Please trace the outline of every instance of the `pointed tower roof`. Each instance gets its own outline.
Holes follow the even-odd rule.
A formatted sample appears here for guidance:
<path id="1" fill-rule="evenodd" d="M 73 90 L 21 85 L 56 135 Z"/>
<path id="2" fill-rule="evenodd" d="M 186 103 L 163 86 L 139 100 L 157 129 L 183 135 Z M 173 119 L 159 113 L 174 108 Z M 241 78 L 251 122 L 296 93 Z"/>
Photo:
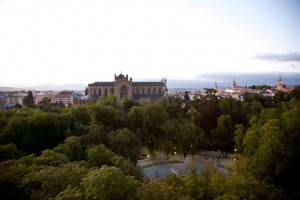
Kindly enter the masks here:
<path id="1" fill-rule="evenodd" d="M 213 89 L 218 90 L 217 82 L 215 82 L 215 88 Z"/>

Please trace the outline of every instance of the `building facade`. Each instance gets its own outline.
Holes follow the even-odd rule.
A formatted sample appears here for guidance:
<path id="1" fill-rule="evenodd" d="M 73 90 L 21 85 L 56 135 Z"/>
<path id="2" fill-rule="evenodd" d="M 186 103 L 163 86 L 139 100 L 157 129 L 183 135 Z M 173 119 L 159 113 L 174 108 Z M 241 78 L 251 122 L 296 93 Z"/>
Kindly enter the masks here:
<path id="1" fill-rule="evenodd" d="M 102 96 L 110 94 L 114 94 L 119 100 L 126 96 L 131 99 L 136 99 L 134 100 L 143 99 L 158 99 L 162 97 L 167 92 L 166 77 L 159 82 L 132 82 L 132 78 L 128 78 L 128 75 L 121 74 L 117 76 L 115 73 L 115 80 L 111 82 L 97 82 L 88 84 L 88 94 L 91 100 L 95 100 Z"/>
<path id="2" fill-rule="evenodd" d="M 59 92 L 56 96 L 55 94 L 55 103 L 60 103 L 65 105 L 74 104 L 74 92 L 72 91 L 63 91 Z"/>
<path id="3" fill-rule="evenodd" d="M 280 75 L 277 85 L 277 90 L 282 91 L 283 91 L 283 85 L 284 87 L 283 82 Z"/>

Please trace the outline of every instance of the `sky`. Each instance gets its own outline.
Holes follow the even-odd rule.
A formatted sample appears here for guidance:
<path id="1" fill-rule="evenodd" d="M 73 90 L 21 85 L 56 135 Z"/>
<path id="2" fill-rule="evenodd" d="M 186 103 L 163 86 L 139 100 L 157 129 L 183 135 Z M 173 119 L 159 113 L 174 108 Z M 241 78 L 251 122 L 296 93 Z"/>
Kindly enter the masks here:
<path id="1" fill-rule="evenodd" d="M 192 81 L 207 81 L 208 76 L 213 83 L 221 74 L 240 74 L 273 73 L 282 74 L 286 73 L 299 74 L 300 82 L 300 0 L 292 0 L 163 0 L 107 0 L 0 0 L 0 86 L 23 86 L 43 84 L 65 84 L 76 83 L 85 85 L 98 81 L 113 81 L 115 74 L 128 74 L 135 81 L 149 80 L 158 81 L 164 76 L 169 80 Z"/>

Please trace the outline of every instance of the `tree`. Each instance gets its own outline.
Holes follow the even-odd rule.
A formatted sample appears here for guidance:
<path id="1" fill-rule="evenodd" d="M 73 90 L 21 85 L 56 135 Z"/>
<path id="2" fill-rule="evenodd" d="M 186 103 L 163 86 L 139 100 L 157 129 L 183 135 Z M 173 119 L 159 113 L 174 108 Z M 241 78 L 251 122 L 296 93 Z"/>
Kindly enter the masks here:
<path id="1" fill-rule="evenodd" d="M 205 105 L 200 111 L 200 117 L 201 115 L 200 122 L 200 127 L 203 128 L 204 131 L 207 138 L 209 138 L 211 133 L 211 130 L 215 129 L 217 126 L 217 121 L 218 119 L 221 115 L 222 114 L 220 109 L 217 103 L 211 100 L 206 102 L 205 101 Z"/>
<path id="2" fill-rule="evenodd" d="M 261 140 L 262 140 L 256 154 L 254 155 L 252 165 L 250 165 L 254 167 L 253 174 L 260 180 L 262 180 L 267 183 L 271 183 L 277 185 L 279 185 L 284 177 L 284 171 L 289 162 L 290 158 L 290 153 L 287 147 L 287 139 L 283 133 L 280 127 L 276 125 L 280 120 L 271 120 L 263 126 L 261 130 L 263 135 Z"/>
<path id="3" fill-rule="evenodd" d="M 70 163 L 60 167 L 46 166 L 38 171 L 34 171 L 30 173 L 22 179 L 22 185 L 25 189 L 28 195 L 30 195 L 31 199 L 53 199 L 62 192 L 68 189 L 68 187 L 73 187 L 71 188 L 77 187 L 82 180 L 88 173 L 88 169 L 77 164 Z"/>
<path id="4" fill-rule="evenodd" d="M 189 101 L 190 99 L 188 91 L 185 91 L 184 98 L 185 101 Z"/>
<path id="5" fill-rule="evenodd" d="M 7 143 L 15 143 L 18 149 L 27 153 L 39 153 L 43 150 L 52 148 L 64 141 L 67 132 L 71 133 L 74 128 L 74 119 L 68 114 L 64 113 L 60 114 L 56 113 L 46 113 L 39 110 L 33 110 L 33 113 L 27 111 L 21 112 L 16 115 L 9 120 L 9 122 L 2 132 L 3 140 L 2 142 Z"/>
<path id="6" fill-rule="evenodd" d="M 233 150 L 234 142 L 233 144 L 234 131 L 231 118 L 229 115 L 223 115 L 218 118 L 218 123 L 217 128 L 213 130 L 211 136 L 211 140 L 214 141 L 217 149 L 215 150 L 219 150 L 223 153 L 225 153 L 225 158 L 227 153 Z"/>
<path id="7" fill-rule="evenodd" d="M 112 166 L 118 167 L 125 175 L 130 175 L 134 176 L 138 178 L 140 177 L 139 169 L 135 166 L 128 160 L 122 157 L 117 155 L 109 149 L 107 148 L 102 144 L 92 147 L 90 147 L 87 151 L 87 158 L 88 166 L 91 167 L 97 167 L 99 168 L 103 166 L 103 165 Z"/>
<path id="8" fill-rule="evenodd" d="M 164 132 L 163 136 L 162 141 L 159 148 L 167 155 L 167 158 L 169 158 L 169 154 L 173 153 L 178 151 L 177 146 L 178 148 L 177 135 L 179 135 L 180 129 L 180 122 L 178 119 L 172 118 L 173 119 L 168 119 L 162 126 L 163 132 Z"/>
<path id="9" fill-rule="evenodd" d="M 38 108 L 42 110 L 43 111 L 47 112 L 51 112 L 52 110 L 52 106 L 50 105 L 51 101 L 52 100 L 48 97 L 43 97 L 43 98 L 36 106 L 36 108 Z"/>
<path id="10" fill-rule="evenodd" d="M 261 102 L 257 101 L 252 101 L 251 104 L 250 109 L 250 113 L 251 117 L 253 115 L 258 115 L 261 111 L 263 108 L 263 106 Z"/>
<path id="11" fill-rule="evenodd" d="M 137 102 L 131 99 L 130 99 L 126 96 L 124 96 L 121 100 L 120 105 L 121 103 L 121 107 L 126 113 L 130 111 L 130 110 L 133 106 L 137 106 L 138 104 Z"/>
<path id="12" fill-rule="evenodd" d="M 193 107 L 191 107 L 187 112 L 186 114 L 189 119 L 196 124 L 199 122 L 200 118 L 200 113 Z"/>
<path id="13" fill-rule="evenodd" d="M 113 151 L 119 155 L 120 155 L 134 163 L 136 163 L 139 155 L 141 144 L 140 139 L 128 129 L 124 128 L 125 129 L 118 129 L 117 131 L 113 132 L 110 133 L 109 146 L 111 149 Z"/>
<path id="14" fill-rule="evenodd" d="M 239 124 L 235 126 L 234 139 L 233 137 L 235 144 L 235 148 L 237 153 L 242 153 L 243 151 L 243 141 L 245 134 L 245 129 L 243 125 Z"/>
<path id="15" fill-rule="evenodd" d="M 148 200 L 170 200 L 168 199 L 176 200 L 189 199 L 189 198 L 182 195 L 180 190 L 179 190 L 171 185 L 168 184 L 164 182 L 161 182 L 157 180 L 149 180 L 151 181 L 142 184 L 138 191 L 138 197 L 139 199 Z"/>
<path id="16" fill-rule="evenodd" d="M 109 95 L 105 95 L 101 96 L 98 102 L 99 105 L 107 106 L 111 106 L 115 108 L 118 108 L 119 104 L 118 100 L 116 96 L 112 94 L 107 94 Z"/>
<path id="17" fill-rule="evenodd" d="M 232 97 L 227 97 L 222 99 L 221 98 L 220 105 L 219 103 L 221 111 L 222 109 L 222 114 L 225 115 L 229 115 L 232 119 L 233 126 L 234 125 L 240 123 L 246 122 L 245 121 L 245 117 L 243 112 L 241 112 L 242 109 L 242 105 L 240 101 L 235 99 Z"/>
<path id="18" fill-rule="evenodd" d="M 291 99 L 292 98 L 294 98 L 298 101 L 300 101 L 300 86 L 299 86 L 295 88 L 290 92 Z"/>
<path id="19" fill-rule="evenodd" d="M 180 97 L 176 96 L 170 96 L 162 100 L 166 100 L 166 102 L 164 106 L 164 108 L 168 113 L 171 119 L 172 118 L 183 118 L 184 116 L 182 105 L 182 101 Z"/>
<path id="20" fill-rule="evenodd" d="M 0 180 L 0 191 L 1 199 L 30 199 L 29 195 L 26 194 L 23 187 L 22 188 L 21 182 L 24 177 L 31 172 L 37 170 L 37 169 L 36 165 L 32 165 L 33 161 L 33 155 L 30 155 L 17 160 L 9 160 L 1 162 L 0 163 L 0 169 L 1 173 Z"/>
<path id="21" fill-rule="evenodd" d="M 29 90 L 27 96 L 26 95 L 23 99 L 23 105 L 24 105 L 31 108 L 34 107 L 34 100 L 32 91 Z"/>
<path id="22" fill-rule="evenodd" d="M 163 135 L 162 126 L 164 124 L 168 117 L 167 113 L 160 104 L 156 103 L 149 103 L 143 107 L 143 130 L 144 134 L 142 138 L 143 138 L 144 143 L 146 143 L 151 154 L 154 155 L 154 150 L 158 149 L 160 141 Z"/>
<path id="23" fill-rule="evenodd" d="M 71 136 L 71 137 L 66 138 L 63 144 L 59 144 L 54 150 L 55 151 L 62 154 L 66 155 L 67 157 L 71 162 L 76 161 L 83 160 L 84 156 L 83 147 L 82 147 L 80 138 L 75 136 Z"/>
<path id="24" fill-rule="evenodd" d="M 65 164 L 69 162 L 68 158 L 64 155 L 60 153 L 55 152 L 52 150 L 47 149 L 47 150 L 42 151 L 42 154 L 38 157 L 35 159 L 37 164 L 40 165 L 57 166 L 59 166 Z"/>
<path id="25" fill-rule="evenodd" d="M 113 129 L 122 127 L 123 123 L 122 122 L 122 116 L 123 116 L 120 110 L 119 110 L 113 106 L 109 105 L 102 105 L 102 103 L 99 104 L 95 104 L 91 106 L 91 108 L 87 111 L 90 113 L 92 112 L 95 117 L 95 119 L 96 121 L 101 123 L 102 124 L 107 128 L 109 128 Z"/>
<path id="26" fill-rule="evenodd" d="M 134 178 L 130 176 L 125 176 L 118 168 L 112 167 L 104 166 L 99 169 L 92 170 L 88 174 L 83 180 L 81 185 L 84 188 L 86 199 L 96 199 L 103 200 L 101 199 L 112 200 L 118 200 L 135 199 L 137 188 L 138 182 Z"/>
<path id="27" fill-rule="evenodd" d="M 176 137 L 179 150 L 183 153 L 184 157 L 185 159 L 187 155 L 189 153 L 195 154 L 195 151 L 197 139 L 197 128 L 193 122 L 184 122 L 180 125 L 180 129 Z"/>
<path id="28" fill-rule="evenodd" d="M 21 157 L 21 156 L 23 153 L 17 149 L 16 145 L 11 143 L 9 144 L 0 145 L 0 162 L 5 160 L 14 159 Z"/>
<path id="29" fill-rule="evenodd" d="M 89 95 L 88 94 L 88 87 L 86 87 L 85 90 L 85 96 Z"/>
<path id="30" fill-rule="evenodd" d="M 138 130 L 142 128 L 143 126 L 143 108 L 139 106 L 133 106 L 130 110 L 128 114 L 129 124 L 130 129 L 134 131 L 141 139 L 142 137 L 142 136 L 137 134 Z"/>
<path id="31" fill-rule="evenodd" d="M 112 161 L 112 157 L 116 155 L 112 152 L 112 151 L 105 147 L 105 145 L 101 144 L 96 146 L 95 146 L 88 149 L 87 152 L 88 165 L 91 167 L 93 166 L 98 167 L 100 167 L 104 165 L 113 165 Z"/>

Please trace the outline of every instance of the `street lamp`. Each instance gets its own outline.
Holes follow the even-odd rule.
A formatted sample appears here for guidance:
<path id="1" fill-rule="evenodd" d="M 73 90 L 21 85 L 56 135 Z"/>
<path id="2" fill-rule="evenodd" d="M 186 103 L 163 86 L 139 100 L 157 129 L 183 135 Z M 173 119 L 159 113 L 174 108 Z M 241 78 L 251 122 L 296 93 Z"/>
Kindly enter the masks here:
<path id="1" fill-rule="evenodd" d="M 234 161 L 236 161 L 236 157 L 235 159 L 236 156 L 236 153 L 237 149 L 235 147 L 234 152 Z"/>

